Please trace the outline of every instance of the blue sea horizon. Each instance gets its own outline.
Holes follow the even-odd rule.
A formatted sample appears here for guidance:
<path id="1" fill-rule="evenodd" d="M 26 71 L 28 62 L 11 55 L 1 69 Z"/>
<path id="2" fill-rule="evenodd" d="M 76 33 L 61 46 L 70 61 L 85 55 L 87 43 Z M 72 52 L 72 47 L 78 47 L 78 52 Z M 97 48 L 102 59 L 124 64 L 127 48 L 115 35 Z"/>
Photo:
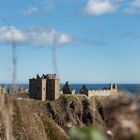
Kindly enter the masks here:
<path id="1" fill-rule="evenodd" d="M 117 84 L 118 86 L 118 90 L 123 92 L 126 93 L 130 94 L 131 95 L 140 95 L 140 84 Z M 82 85 L 86 85 L 89 90 L 95 90 L 102 89 L 110 86 L 108 85 L 110 84 L 87 84 L 83 83 L 85 84 L 70 84 L 71 91 L 72 90 L 76 90 L 76 93 L 79 93 L 80 91 L 80 87 L 81 89 Z M 17 88 L 22 87 L 23 89 L 27 89 L 29 88 L 29 84 L 25 84 L 21 83 L 23 84 L 16 84 Z M 10 89 L 12 88 L 12 84 L 0 84 L 1 85 L 5 87 Z M 64 84 L 61 84 L 60 87 L 62 88 Z"/>

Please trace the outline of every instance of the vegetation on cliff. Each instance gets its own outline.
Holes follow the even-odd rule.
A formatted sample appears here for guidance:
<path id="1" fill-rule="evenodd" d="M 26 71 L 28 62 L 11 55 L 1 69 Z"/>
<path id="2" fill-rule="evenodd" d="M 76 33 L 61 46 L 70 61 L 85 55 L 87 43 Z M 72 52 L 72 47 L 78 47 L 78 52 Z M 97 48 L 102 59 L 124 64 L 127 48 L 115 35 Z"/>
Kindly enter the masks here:
<path id="1" fill-rule="evenodd" d="M 139 140 L 140 128 L 139 115 L 140 117 L 140 97 L 117 96 L 107 97 L 94 97 L 90 99 L 83 95 L 65 95 L 61 96 L 58 100 L 54 101 L 45 101 L 45 102 L 29 99 L 16 98 L 12 96 L 8 95 L 5 96 L 1 95 L 0 98 L 0 138 L 3 140 L 37 140 L 35 139 L 44 140 L 97 140 L 95 139 L 102 140 Z"/>
<path id="2" fill-rule="evenodd" d="M 14 97 L 10 96 L 4 96 L 0 98 L 1 105 L 0 120 L 0 127 L 1 125 L 0 132 L 0 136 L 2 140 L 28 140 L 67 140 L 68 138 L 67 134 L 65 133 L 63 129 L 58 126 L 52 119 L 47 116 L 47 114 L 46 110 L 44 106 L 38 102 L 34 100 L 26 99 L 18 99 Z M 7 135 L 8 132 L 11 131 L 10 136 L 9 134 Z M 5 110 L 4 112 L 1 110 Z"/>
<path id="3" fill-rule="evenodd" d="M 99 111 L 100 104 L 95 102 L 97 101 L 95 100 L 91 100 L 85 96 L 83 95 L 62 95 L 58 100 L 51 102 L 45 102 L 46 109 L 50 118 L 51 118 L 59 125 L 64 129 L 66 129 L 70 127 L 69 125 L 74 126 L 90 126 L 94 124 L 102 128 L 105 128 L 105 124 Z"/>

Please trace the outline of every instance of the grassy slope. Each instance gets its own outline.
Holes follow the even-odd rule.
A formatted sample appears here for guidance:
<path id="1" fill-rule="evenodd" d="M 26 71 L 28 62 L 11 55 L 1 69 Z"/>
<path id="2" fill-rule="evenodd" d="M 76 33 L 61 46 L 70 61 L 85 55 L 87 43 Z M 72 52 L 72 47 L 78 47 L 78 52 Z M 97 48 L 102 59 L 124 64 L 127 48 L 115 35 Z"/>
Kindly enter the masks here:
<path id="1" fill-rule="evenodd" d="M 104 104 L 105 100 L 104 98 L 100 98 L 94 97 L 89 100 L 86 96 L 82 95 L 62 95 L 58 100 L 50 102 L 51 101 L 45 101 L 45 102 L 28 99 L 18 99 L 14 97 L 10 96 L 6 96 L 4 99 L 4 106 L 7 111 L 7 115 L 5 118 L 8 116 L 10 119 L 12 132 L 15 139 L 20 140 L 26 140 L 24 139 L 32 140 L 36 139 L 45 140 L 66 140 L 68 139 L 68 135 L 64 132 L 64 129 L 67 133 L 68 128 L 68 124 L 71 124 L 73 126 L 89 126 L 95 124 L 102 128 L 105 128 L 105 125 L 101 115 L 99 114 L 98 107 L 102 106 Z M 5 130 L 5 122 L 4 124 L 5 119 L 2 116 L 2 112 L 0 112 L 0 126 L 1 124 L 0 133 L 0 137 L 4 139 L 6 133 Z M 1 99 L 3 97 L 0 97 L 0 101 Z"/>
<path id="2" fill-rule="evenodd" d="M 100 114 L 99 113 L 98 109 L 101 105 L 105 103 L 106 99 L 107 98 L 101 97 L 100 98 L 94 97 L 90 99 L 89 100 L 86 96 L 82 95 L 62 95 L 58 100 L 51 102 L 48 101 L 44 102 L 47 111 L 49 115 L 49 117 L 53 118 L 57 124 L 59 124 L 62 128 L 66 129 L 65 125 L 70 122 L 71 122 L 72 125 L 85 126 L 87 126 L 95 124 L 99 126 L 100 127 L 105 128 L 105 125 Z"/>
<path id="3" fill-rule="evenodd" d="M 33 140 L 37 139 L 42 140 L 67 140 L 68 138 L 68 137 L 64 131 L 51 119 L 47 116 L 47 113 L 45 108 L 43 104 L 37 101 L 28 99 L 24 99 L 20 100 L 13 97 L 6 97 L 5 100 L 4 105 L 5 103 L 5 109 L 7 109 L 7 113 L 10 119 L 11 125 L 11 129 L 13 133 L 14 139 L 19 140 L 26 140 L 24 139 Z M 5 123 L 4 124 L 5 120 L 2 116 L 0 120 L 1 122 L 1 124 L 3 124 L 3 133 L 1 130 L 0 134 L 3 138 L 6 137 L 6 131 L 4 131 L 8 129 L 5 129 L 6 124 Z M 11 111 L 8 110 L 11 108 Z M 0 115 L 2 115 L 2 112 L 0 112 L 1 113 Z"/>

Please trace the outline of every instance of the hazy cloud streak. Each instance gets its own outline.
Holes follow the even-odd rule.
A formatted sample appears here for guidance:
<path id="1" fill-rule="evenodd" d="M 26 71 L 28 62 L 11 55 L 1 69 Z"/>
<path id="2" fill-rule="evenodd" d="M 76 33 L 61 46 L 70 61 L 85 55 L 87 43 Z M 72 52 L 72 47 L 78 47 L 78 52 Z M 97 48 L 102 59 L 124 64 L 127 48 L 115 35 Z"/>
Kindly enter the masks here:
<path id="1" fill-rule="evenodd" d="M 31 14 L 39 12 L 38 8 L 36 6 L 32 6 L 30 5 L 25 9 L 23 10 L 23 14 L 26 15 L 31 15 Z"/>
<path id="2" fill-rule="evenodd" d="M 72 42 L 72 37 L 65 33 L 60 33 L 54 30 L 55 29 L 47 28 L 32 28 L 28 30 L 24 31 L 15 27 L 16 26 L 3 26 L 5 27 L 0 27 L 0 44 L 7 44 L 11 43 L 12 39 L 11 38 L 11 30 L 14 36 L 14 38 L 13 39 L 15 43 L 22 45 L 28 44 L 38 46 L 44 46 L 48 45 L 53 46 L 60 46 L 68 44 Z"/>
<path id="3" fill-rule="evenodd" d="M 123 11 L 124 13 L 131 14 L 140 14 L 140 0 L 134 0 L 130 2 L 126 5 L 128 6 L 124 8 Z"/>
<path id="4" fill-rule="evenodd" d="M 88 0 L 86 7 L 84 9 L 84 13 L 91 15 L 99 16 L 107 13 L 112 13 L 116 11 L 117 9 L 113 3 L 111 1 L 107 0 Z"/>

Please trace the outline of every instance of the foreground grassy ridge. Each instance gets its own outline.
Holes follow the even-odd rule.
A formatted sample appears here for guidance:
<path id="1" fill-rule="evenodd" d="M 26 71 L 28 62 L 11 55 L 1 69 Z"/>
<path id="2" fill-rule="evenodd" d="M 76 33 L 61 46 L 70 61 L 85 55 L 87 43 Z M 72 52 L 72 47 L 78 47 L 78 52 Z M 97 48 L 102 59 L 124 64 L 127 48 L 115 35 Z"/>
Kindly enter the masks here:
<path id="1" fill-rule="evenodd" d="M 12 132 L 10 137 L 14 136 L 14 139 L 19 140 L 24 140 L 28 139 L 29 140 L 37 140 L 35 139 L 42 140 L 67 140 L 68 138 L 68 137 L 64 131 L 50 118 L 48 116 L 44 104 L 38 101 L 27 99 L 15 99 L 17 98 L 7 96 L 6 98 L 5 96 L 5 106 L 7 109 L 11 108 L 12 110 L 12 112 L 10 114 L 8 110 L 7 112 L 10 119 L 11 127 Z M 6 139 L 6 128 L 5 121 L 2 116 L 0 119 L 1 119 L 0 122 L 2 127 L 0 133 L 0 138 L 5 139 Z M 2 112 L 0 112 L 0 115 L 2 115 Z"/>
<path id="2" fill-rule="evenodd" d="M 70 138 L 77 140 L 77 139 L 84 140 L 93 140 L 92 137 L 99 140 L 104 140 L 104 137 L 100 138 L 95 137 L 97 133 L 93 126 L 94 125 L 98 126 L 104 130 L 103 133 L 98 132 L 98 136 L 102 136 L 106 135 L 106 130 L 110 130 L 112 133 L 112 140 L 139 140 L 140 138 L 139 133 L 140 135 L 140 123 L 139 119 L 140 113 L 140 97 L 131 97 L 122 95 L 118 96 L 106 97 L 93 97 L 90 99 L 83 95 L 75 96 L 77 95 L 63 95 L 57 100 L 52 102 L 48 101 L 43 102 L 29 99 L 18 99 L 12 96 L 0 96 L 0 104 L 1 102 L 0 111 L 0 139 L 3 140 L 9 139 L 12 140 L 53 140 L 68 140 L 70 136 Z M 6 138 L 6 132 L 10 132 L 10 136 Z M 106 119 L 104 119 L 104 110 L 106 115 Z M 72 127 L 71 131 L 69 131 L 69 127 Z M 66 132 L 72 132 L 67 134 Z M 93 133 L 90 132 L 93 131 Z"/>
<path id="3" fill-rule="evenodd" d="M 69 139 L 68 135 L 65 133 L 69 131 L 69 127 L 76 126 L 81 126 L 79 127 L 87 126 L 91 126 L 95 124 L 96 124 L 102 128 L 104 128 L 105 125 L 100 114 L 99 115 L 98 109 L 96 105 L 96 101 L 94 100 L 89 100 L 86 96 L 82 95 L 62 95 L 58 100 L 54 101 L 45 101 L 45 102 L 29 99 L 23 99 L 19 98 L 19 99 L 12 96 L 6 96 L 4 97 L 5 101 L 4 103 L 11 123 L 11 128 L 13 136 L 16 140 L 26 140 L 24 139 L 33 140 L 37 140 L 35 139 L 44 140 L 65 140 Z M 0 112 L 0 138 L 5 139 L 6 139 L 5 122 L 3 119 L 2 112 Z M 98 100 L 98 102 L 102 101 L 103 100 Z M 11 110 L 9 113 L 9 109 Z"/>

